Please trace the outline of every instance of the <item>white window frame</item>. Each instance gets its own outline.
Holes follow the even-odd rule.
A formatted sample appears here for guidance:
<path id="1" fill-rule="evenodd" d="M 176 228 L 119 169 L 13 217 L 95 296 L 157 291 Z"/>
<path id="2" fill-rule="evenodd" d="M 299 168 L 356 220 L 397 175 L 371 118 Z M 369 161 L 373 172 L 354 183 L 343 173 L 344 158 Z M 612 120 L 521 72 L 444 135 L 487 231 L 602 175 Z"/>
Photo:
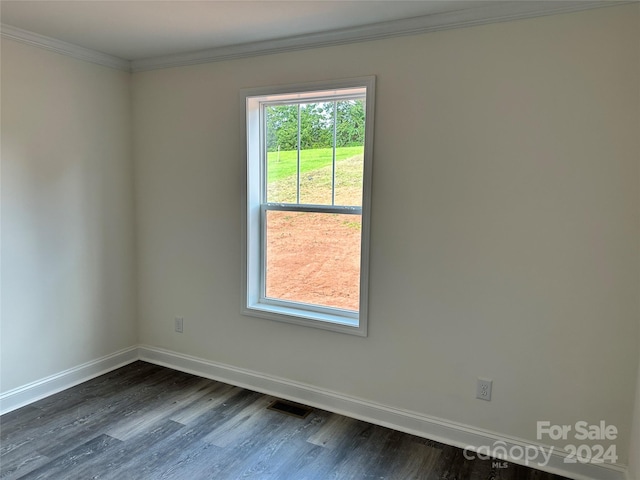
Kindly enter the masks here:
<path id="1" fill-rule="evenodd" d="M 375 76 L 300 84 L 242 89 L 240 93 L 243 140 L 243 156 L 246 160 L 243 199 L 243 217 L 242 313 L 251 316 L 362 336 L 367 336 L 370 217 L 374 120 Z M 264 104 L 280 101 L 292 102 L 303 101 L 326 100 L 332 96 L 339 100 L 357 89 L 365 89 L 365 129 L 362 206 L 361 211 L 361 250 L 359 308 L 357 312 L 330 307 L 264 298 L 263 241 L 262 227 L 266 194 L 264 147 Z M 295 205 L 297 210 L 325 212 L 334 209 L 336 213 L 345 213 L 341 209 L 350 207 L 316 206 Z M 269 209 L 288 209 L 286 204 L 279 207 L 271 204 Z"/>

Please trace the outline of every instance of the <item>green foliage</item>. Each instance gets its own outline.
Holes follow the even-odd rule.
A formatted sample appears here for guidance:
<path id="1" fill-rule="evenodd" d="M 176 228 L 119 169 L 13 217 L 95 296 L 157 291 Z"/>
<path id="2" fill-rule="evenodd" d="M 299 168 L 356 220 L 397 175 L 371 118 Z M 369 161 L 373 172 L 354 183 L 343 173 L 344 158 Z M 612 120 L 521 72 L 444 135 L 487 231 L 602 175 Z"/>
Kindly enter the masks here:
<path id="1" fill-rule="evenodd" d="M 299 141 L 300 149 L 312 149 L 331 148 L 333 144 L 334 112 L 335 107 L 336 131 L 336 148 L 358 146 L 364 145 L 365 109 L 363 100 L 342 100 L 344 101 L 301 104 L 267 106 L 266 111 L 266 139 L 268 152 L 297 150 Z M 298 138 L 298 115 L 300 119 L 300 138 Z"/>
<path id="2" fill-rule="evenodd" d="M 298 105 L 281 105 L 279 106 L 270 106 L 266 108 L 266 120 L 267 126 L 266 133 L 267 151 L 288 150 L 296 150 L 298 144 L 297 140 L 298 124 Z"/>
<path id="3" fill-rule="evenodd" d="M 364 105 L 364 100 L 347 101 L 337 102 L 337 115 L 336 138 L 337 147 L 347 147 L 364 145 L 365 112 Z"/>

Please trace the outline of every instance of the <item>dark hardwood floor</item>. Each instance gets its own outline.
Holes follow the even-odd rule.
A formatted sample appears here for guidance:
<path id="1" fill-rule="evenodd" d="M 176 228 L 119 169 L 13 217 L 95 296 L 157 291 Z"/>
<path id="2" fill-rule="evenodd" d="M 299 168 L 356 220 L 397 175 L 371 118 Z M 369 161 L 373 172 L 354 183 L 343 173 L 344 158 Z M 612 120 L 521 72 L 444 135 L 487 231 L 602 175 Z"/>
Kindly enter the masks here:
<path id="1" fill-rule="evenodd" d="M 6 479 L 184 479 L 188 480 L 213 479 L 337 479 L 560 480 L 564 478 L 512 464 L 496 469 L 490 460 L 467 461 L 460 449 L 316 409 L 303 419 L 266 409 L 273 397 L 139 361 L 0 417 L 0 478 Z"/>

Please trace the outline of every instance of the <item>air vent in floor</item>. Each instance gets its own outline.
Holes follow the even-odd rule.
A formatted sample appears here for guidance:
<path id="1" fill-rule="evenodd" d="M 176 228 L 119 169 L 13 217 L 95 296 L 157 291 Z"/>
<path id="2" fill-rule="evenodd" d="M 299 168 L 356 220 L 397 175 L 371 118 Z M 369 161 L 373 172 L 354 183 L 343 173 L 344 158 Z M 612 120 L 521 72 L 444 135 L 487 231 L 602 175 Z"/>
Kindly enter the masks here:
<path id="1" fill-rule="evenodd" d="M 266 408 L 272 410 L 302 419 L 306 418 L 312 410 L 310 407 L 306 406 L 283 400 L 275 400 Z"/>

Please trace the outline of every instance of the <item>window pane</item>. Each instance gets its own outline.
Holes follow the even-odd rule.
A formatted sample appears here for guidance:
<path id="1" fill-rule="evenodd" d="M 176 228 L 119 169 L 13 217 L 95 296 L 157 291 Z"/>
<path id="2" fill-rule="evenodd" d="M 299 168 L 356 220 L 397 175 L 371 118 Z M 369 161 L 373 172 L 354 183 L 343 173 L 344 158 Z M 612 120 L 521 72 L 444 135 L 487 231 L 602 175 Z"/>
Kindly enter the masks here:
<path id="1" fill-rule="evenodd" d="M 362 198 L 365 121 L 365 100 L 348 100 L 336 102 L 336 146 L 336 160 L 335 205 L 362 206 Z"/>
<path id="2" fill-rule="evenodd" d="M 298 105 L 293 105 L 265 106 L 267 162 L 267 201 L 277 203 L 296 203 L 297 197 L 297 175 L 298 161 L 297 157 L 298 139 Z"/>
<path id="3" fill-rule="evenodd" d="M 302 104 L 300 110 L 300 203 L 332 205 L 333 168 L 333 136 L 334 102 Z"/>
<path id="4" fill-rule="evenodd" d="M 270 298 L 339 308 L 357 311 L 359 306 L 361 226 L 361 215 L 296 212 L 276 211 L 267 210 L 266 215 L 266 269 L 265 296 Z"/>
<path id="5" fill-rule="evenodd" d="M 335 205 L 348 206 L 362 206 L 363 180 L 364 154 L 364 147 L 344 147 L 337 149 L 336 171 L 335 188 Z"/>

